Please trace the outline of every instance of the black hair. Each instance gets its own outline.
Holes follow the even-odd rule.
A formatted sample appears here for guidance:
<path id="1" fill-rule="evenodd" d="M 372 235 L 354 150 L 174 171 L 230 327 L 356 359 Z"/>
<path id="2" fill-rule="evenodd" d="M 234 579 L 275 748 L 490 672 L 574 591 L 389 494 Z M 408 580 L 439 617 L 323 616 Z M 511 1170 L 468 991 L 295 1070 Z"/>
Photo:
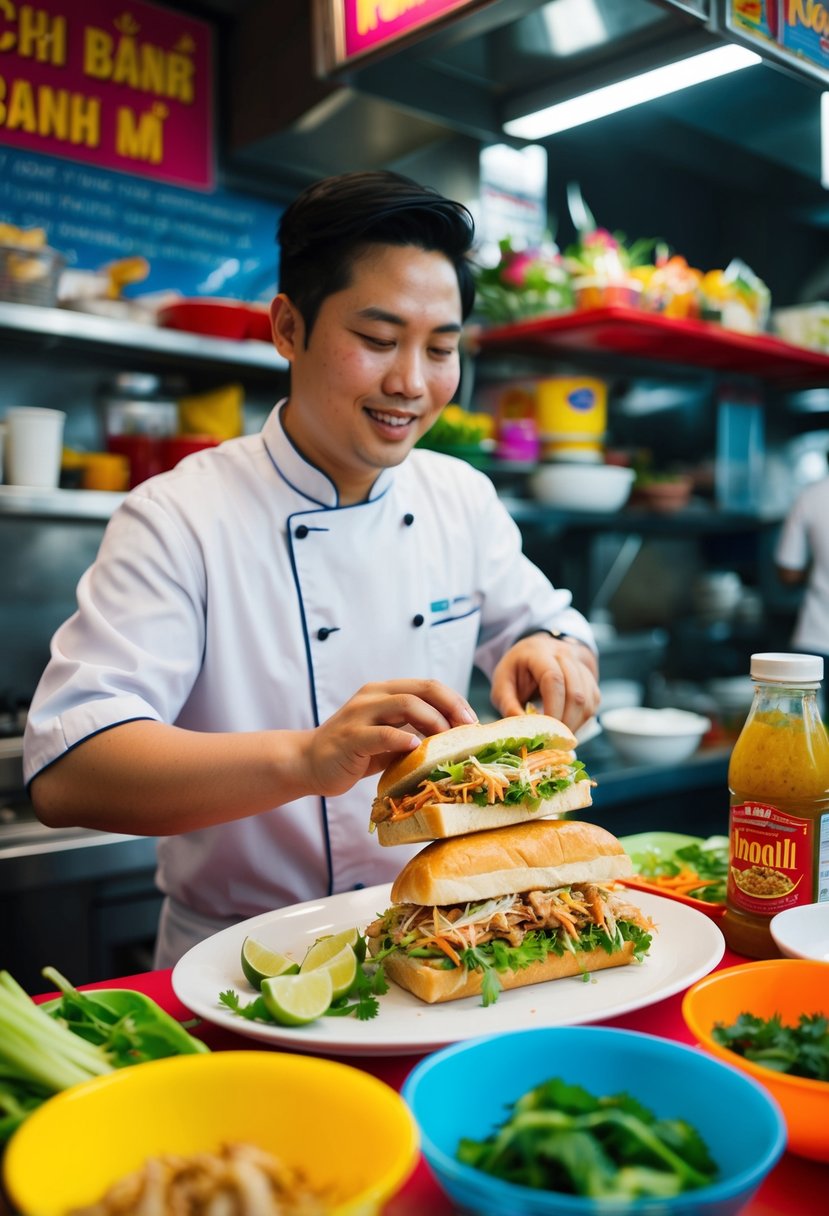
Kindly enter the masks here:
<path id="1" fill-rule="evenodd" d="M 368 244 L 382 244 L 416 247 L 445 254 L 456 270 L 464 320 L 471 312 L 475 296 L 474 280 L 467 256 L 474 241 L 474 220 L 465 205 L 446 198 L 437 191 L 391 171 L 350 172 L 318 181 L 305 189 L 284 211 L 277 230 L 280 247 L 279 291 L 291 299 L 304 319 L 306 345 L 324 299 L 350 285 L 354 263 Z"/>

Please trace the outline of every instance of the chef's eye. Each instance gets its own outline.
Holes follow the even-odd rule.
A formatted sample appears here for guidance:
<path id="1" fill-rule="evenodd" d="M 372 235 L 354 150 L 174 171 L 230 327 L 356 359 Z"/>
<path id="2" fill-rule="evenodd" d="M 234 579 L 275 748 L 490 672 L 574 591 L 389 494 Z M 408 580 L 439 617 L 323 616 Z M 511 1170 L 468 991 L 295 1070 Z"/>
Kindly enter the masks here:
<path id="1" fill-rule="evenodd" d="M 368 334 L 363 333 L 359 335 L 366 343 L 377 349 L 385 350 L 393 348 L 395 344 L 393 339 L 383 338 Z"/>

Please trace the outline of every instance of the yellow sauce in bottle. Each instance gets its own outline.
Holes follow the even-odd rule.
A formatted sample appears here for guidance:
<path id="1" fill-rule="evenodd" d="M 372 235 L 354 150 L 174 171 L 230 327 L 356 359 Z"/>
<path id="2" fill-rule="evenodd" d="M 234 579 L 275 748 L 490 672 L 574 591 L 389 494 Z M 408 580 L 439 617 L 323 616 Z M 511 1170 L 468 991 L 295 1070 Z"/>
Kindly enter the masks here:
<path id="1" fill-rule="evenodd" d="M 783 673 L 794 670 L 781 664 L 785 660 L 815 659 L 810 656 L 752 656 L 752 675 L 757 682 L 753 706 L 732 752 L 728 777 L 731 809 L 729 830 L 730 850 L 727 908 L 722 927 L 730 948 L 755 959 L 780 956 L 768 927 L 773 916 L 788 907 L 829 899 L 829 879 L 825 877 L 829 859 L 829 738 L 819 715 L 816 698 L 817 682 L 795 682 L 790 676 L 784 684 L 757 676 L 753 659 L 779 659 Z M 823 668 L 803 668 L 808 673 Z M 760 671 L 774 670 L 759 664 Z"/>

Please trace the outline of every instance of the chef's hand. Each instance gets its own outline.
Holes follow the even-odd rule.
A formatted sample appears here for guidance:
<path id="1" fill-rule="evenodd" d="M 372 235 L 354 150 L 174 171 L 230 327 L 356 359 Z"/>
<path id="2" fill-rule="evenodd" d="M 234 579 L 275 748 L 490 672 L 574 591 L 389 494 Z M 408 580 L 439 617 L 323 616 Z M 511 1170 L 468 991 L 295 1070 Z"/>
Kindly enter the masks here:
<path id="1" fill-rule="evenodd" d="M 438 681 L 411 679 L 365 685 L 340 709 L 310 734 L 306 761 L 313 792 L 327 797 L 345 793 L 361 778 L 380 772 L 398 756 L 414 749 L 420 743 L 420 736 L 432 735 L 453 727 L 476 722 L 477 717 L 466 699 Z"/>
<path id="2" fill-rule="evenodd" d="M 597 712 L 600 698 L 597 680 L 598 666 L 595 655 L 588 647 L 574 639 L 557 639 L 540 631 L 517 642 L 502 658 L 493 672 L 490 694 L 492 703 L 504 717 L 523 713 L 528 702 L 537 698 L 542 701 L 544 713 L 557 718 L 574 731 Z"/>

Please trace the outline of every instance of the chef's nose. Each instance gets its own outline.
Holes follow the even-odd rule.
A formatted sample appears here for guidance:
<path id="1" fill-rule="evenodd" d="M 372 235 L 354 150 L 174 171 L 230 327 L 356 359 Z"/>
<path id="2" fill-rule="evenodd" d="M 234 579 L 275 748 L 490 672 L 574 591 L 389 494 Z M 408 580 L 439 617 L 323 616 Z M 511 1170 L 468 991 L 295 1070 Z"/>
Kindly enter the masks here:
<path id="1" fill-rule="evenodd" d="M 386 393 L 393 396 L 401 396 L 408 399 L 414 399 L 423 395 L 425 388 L 425 379 L 422 354 L 418 350 L 401 346 L 398 350 L 392 365 L 388 370 L 383 386 Z"/>

